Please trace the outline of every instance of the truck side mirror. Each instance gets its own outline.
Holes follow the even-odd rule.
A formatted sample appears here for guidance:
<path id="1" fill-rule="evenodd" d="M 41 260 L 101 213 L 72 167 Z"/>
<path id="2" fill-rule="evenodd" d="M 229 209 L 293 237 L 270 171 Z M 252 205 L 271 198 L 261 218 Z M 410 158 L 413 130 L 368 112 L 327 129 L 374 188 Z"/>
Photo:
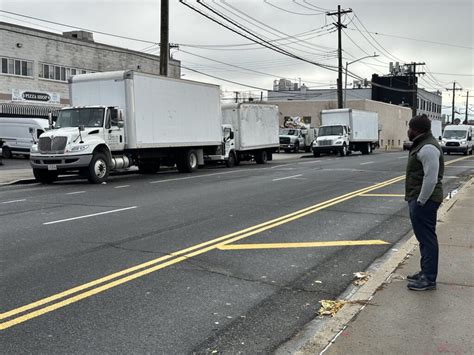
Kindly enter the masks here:
<path id="1" fill-rule="evenodd" d="M 234 139 L 234 132 L 232 131 L 230 131 L 229 137 L 230 139 Z"/>
<path id="2" fill-rule="evenodd" d="M 470 141 L 472 141 L 472 136 L 469 136 L 467 140 Z"/>
<path id="3" fill-rule="evenodd" d="M 50 113 L 52 112 L 48 113 L 48 117 L 49 129 L 53 129 L 53 122 L 52 113 Z"/>
<path id="4" fill-rule="evenodd" d="M 438 139 L 439 140 L 441 141 L 442 140 L 442 136 L 439 136 Z"/>
<path id="5" fill-rule="evenodd" d="M 124 122 L 123 111 L 124 110 L 120 109 L 118 111 L 118 120 L 117 125 L 119 128 L 123 128 L 124 126 Z"/>

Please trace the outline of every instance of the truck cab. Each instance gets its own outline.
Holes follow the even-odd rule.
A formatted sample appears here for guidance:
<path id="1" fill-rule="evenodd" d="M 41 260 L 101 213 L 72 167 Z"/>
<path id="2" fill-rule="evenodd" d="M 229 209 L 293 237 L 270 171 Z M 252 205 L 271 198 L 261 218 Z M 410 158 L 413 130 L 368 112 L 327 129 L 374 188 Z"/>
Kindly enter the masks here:
<path id="1" fill-rule="evenodd" d="M 288 153 L 292 151 L 297 153 L 300 149 L 300 148 L 304 147 L 304 139 L 302 129 L 296 128 L 282 128 L 279 135 L 280 149 L 282 149 Z"/>
<path id="2" fill-rule="evenodd" d="M 343 125 L 324 125 L 319 127 L 318 136 L 313 143 L 313 154 L 315 157 L 320 155 L 320 153 L 332 153 L 336 154 L 339 153 L 344 156 L 348 153 L 350 138 L 350 127 Z"/>
<path id="3" fill-rule="evenodd" d="M 125 146 L 123 116 L 123 111 L 117 107 L 95 106 L 84 106 L 82 107 L 68 107 L 61 110 L 53 129 L 49 130 L 42 134 L 37 143 L 32 146 L 30 152 L 30 161 L 35 178 L 41 182 L 51 182 L 55 180 L 59 173 L 78 170 L 85 173 L 92 182 L 98 182 L 107 177 L 109 169 L 115 167 L 117 161 L 113 156 L 114 152 L 122 152 Z"/>
<path id="4" fill-rule="evenodd" d="M 473 133 L 472 126 L 466 125 L 450 125 L 446 126 L 442 136 L 441 145 L 443 152 L 449 154 L 453 152 L 463 153 L 465 155 L 473 153 L 473 144 L 472 139 Z"/>

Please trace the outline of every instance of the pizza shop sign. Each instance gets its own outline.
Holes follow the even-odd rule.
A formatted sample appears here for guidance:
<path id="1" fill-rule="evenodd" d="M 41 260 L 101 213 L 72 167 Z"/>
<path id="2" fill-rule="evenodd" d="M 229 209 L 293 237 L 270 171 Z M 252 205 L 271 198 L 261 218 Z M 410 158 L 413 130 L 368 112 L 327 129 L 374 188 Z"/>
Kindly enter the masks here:
<path id="1" fill-rule="evenodd" d="M 25 91 L 27 90 L 12 89 L 12 101 L 17 102 L 36 102 L 51 103 L 60 104 L 60 95 L 57 93 L 43 92 Z"/>

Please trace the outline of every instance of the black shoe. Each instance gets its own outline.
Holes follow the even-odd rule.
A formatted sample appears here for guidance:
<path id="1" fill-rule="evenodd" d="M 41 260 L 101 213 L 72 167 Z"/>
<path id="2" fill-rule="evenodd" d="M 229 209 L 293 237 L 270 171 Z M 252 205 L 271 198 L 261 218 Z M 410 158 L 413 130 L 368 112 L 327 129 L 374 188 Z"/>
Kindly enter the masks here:
<path id="1" fill-rule="evenodd" d="M 431 281 L 427 279 L 425 275 L 421 274 L 418 280 L 413 281 L 408 283 L 407 287 L 411 290 L 417 291 L 434 290 L 436 289 L 436 282 Z"/>
<path id="2" fill-rule="evenodd" d="M 411 275 L 407 275 L 406 278 L 406 279 L 410 281 L 414 281 L 419 280 L 420 276 L 422 275 L 422 271 L 420 271 L 416 273 Z"/>

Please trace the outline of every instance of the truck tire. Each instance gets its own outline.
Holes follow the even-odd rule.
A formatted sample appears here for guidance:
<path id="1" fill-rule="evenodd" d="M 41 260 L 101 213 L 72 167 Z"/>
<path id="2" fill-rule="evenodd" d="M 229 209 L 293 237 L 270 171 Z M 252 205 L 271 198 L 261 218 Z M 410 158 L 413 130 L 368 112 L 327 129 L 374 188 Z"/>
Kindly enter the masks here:
<path id="1" fill-rule="evenodd" d="M 154 174 L 158 172 L 160 168 L 160 161 L 148 161 L 146 162 L 139 162 L 138 165 L 139 173 L 144 174 Z"/>
<path id="2" fill-rule="evenodd" d="M 370 153 L 371 147 L 370 148 L 370 143 L 366 144 L 368 145 L 363 146 L 361 150 L 362 154 L 366 155 Z"/>
<path id="3" fill-rule="evenodd" d="M 264 164 L 267 162 L 268 158 L 267 151 L 263 150 L 260 150 L 255 153 L 255 160 L 257 164 Z"/>
<path id="4" fill-rule="evenodd" d="M 109 166 L 107 156 L 103 153 L 95 153 L 93 156 L 88 169 L 88 179 L 90 183 L 96 184 L 100 184 L 107 181 L 109 173 Z"/>
<path id="5" fill-rule="evenodd" d="M 196 151 L 192 149 L 187 149 L 180 153 L 176 163 L 178 171 L 182 173 L 190 173 L 198 169 L 198 156 Z"/>
<path id="6" fill-rule="evenodd" d="M 4 147 L 3 146 L 2 151 L 3 158 L 8 159 L 10 159 L 12 157 L 12 153 L 9 147 Z"/>
<path id="7" fill-rule="evenodd" d="M 226 166 L 229 168 L 231 168 L 235 166 L 236 164 L 236 157 L 234 152 L 231 152 L 226 162 Z"/>
<path id="8" fill-rule="evenodd" d="M 296 143 L 295 141 L 294 151 L 293 149 L 294 153 L 298 153 L 300 149 L 299 141 L 298 141 Z"/>
<path id="9" fill-rule="evenodd" d="M 36 180 L 41 183 L 45 184 L 49 184 L 52 183 L 57 180 L 58 176 L 58 172 L 56 171 L 50 171 L 43 169 L 34 169 L 33 167 L 33 174 Z"/>
<path id="10" fill-rule="evenodd" d="M 267 151 L 267 161 L 272 161 L 273 159 L 273 152 L 271 151 Z"/>
<path id="11" fill-rule="evenodd" d="M 345 145 L 344 143 L 340 151 L 341 158 L 342 157 L 344 157 L 348 155 L 348 151 L 346 143 Z"/>
<path id="12" fill-rule="evenodd" d="M 372 154 L 373 150 L 372 148 L 372 144 L 370 143 L 368 143 L 368 149 L 367 147 L 368 151 L 368 154 Z"/>

